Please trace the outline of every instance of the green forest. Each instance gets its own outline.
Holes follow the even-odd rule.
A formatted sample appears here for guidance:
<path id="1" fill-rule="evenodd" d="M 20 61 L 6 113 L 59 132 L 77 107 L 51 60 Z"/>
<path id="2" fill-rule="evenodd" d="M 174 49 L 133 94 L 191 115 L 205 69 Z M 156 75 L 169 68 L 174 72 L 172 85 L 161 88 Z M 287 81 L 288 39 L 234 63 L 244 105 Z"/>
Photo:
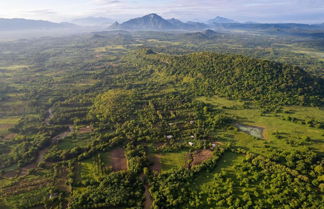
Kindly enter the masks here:
<path id="1" fill-rule="evenodd" d="M 143 209 L 226 209 L 272 209 L 318 209 L 323 207 L 324 181 L 324 71 L 323 48 L 319 47 L 324 40 L 320 37 L 275 36 L 266 34 L 218 32 L 207 38 L 198 33 L 176 32 L 130 32 L 114 31 L 53 38 L 48 37 L 0 43 L 0 209 L 86 209 L 90 208 Z"/>

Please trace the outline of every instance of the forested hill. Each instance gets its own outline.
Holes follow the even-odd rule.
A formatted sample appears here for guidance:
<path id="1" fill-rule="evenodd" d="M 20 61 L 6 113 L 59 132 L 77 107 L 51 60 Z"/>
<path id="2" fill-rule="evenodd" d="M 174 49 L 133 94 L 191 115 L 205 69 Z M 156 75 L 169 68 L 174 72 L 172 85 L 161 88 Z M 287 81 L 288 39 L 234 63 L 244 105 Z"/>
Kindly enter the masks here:
<path id="1" fill-rule="evenodd" d="M 246 99 L 256 101 L 260 104 L 312 105 L 320 105 L 323 103 L 324 89 L 324 83 L 323 79 L 313 77 L 302 69 L 295 66 L 264 60 L 256 59 L 238 55 L 227 55 L 205 52 L 178 56 L 174 56 L 163 54 L 158 54 L 148 49 L 144 49 L 136 53 L 136 59 L 130 59 L 144 68 L 166 76 L 172 76 L 178 84 L 182 84 L 188 87 L 197 95 L 218 95 L 238 99 Z"/>

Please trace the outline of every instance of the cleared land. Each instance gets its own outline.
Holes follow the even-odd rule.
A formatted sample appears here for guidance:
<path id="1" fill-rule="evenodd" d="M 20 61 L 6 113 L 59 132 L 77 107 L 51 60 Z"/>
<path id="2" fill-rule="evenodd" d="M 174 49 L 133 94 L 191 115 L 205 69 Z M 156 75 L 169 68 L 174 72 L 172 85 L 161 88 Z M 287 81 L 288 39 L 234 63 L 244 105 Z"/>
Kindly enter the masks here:
<path id="1" fill-rule="evenodd" d="M 205 161 L 211 158 L 212 158 L 213 154 L 214 153 L 210 150 L 201 150 L 199 151 L 198 151 L 192 154 L 192 161 L 190 165 L 190 167 L 197 165 L 199 165 L 203 163 Z"/>
<path id="2" fill-rule="evenodd" d="M 121 148 L 116 148 L 111 151 L 109 157 L 110 157 L 109 161 L 110 160 L 113 171 L 116 171 L 127 170 L 127 160 L 123 149 Z"/>
<path id="3" fill-rule="evenodd" d="M 149 157 L 150 161 L 152 164 L 152 166 L 150 168 L 151 170 L 159 173 L 161 172 L 161 166 L 160 157 L 159 159 L 158 155 L 150 155 Z"/>
<path id="4" fill-rule="evenodd" d="M 13 127 L 17 124 L 20 118 L 21 117 L 5 117 L 7 118 L 3 118 L 1 119 L 0 117 L 0 136 L 1 136 L 5 137 L 6 139 L 10 136 L 7 136 L 11 133 L 9 133 L 9 129 Z M 0 138 L 1 140 L 1 137 Z"/>
<path id="5" fill-rule="evenodd" d="M 159 159 L 161 166 L 157 165 L 157 170 L 159 166 L 161 171 L 161 172 L 165 172 L 171 170 L 171 169 L 175 169 L 183 167 L 185 167 L 187 163 L 187 159 L 188 153 L 184 151 L 176 153 L 165 153 L 155 154 L 153 155 L 155 159 Z"/>
<path id="6" fill-rule="evenodd" d="M 301 119 L 312 119 L 323 122 L 324 120 L 324 110 L 317 107 L 296 107 L 298 106 L 283 107 L 283 112 L 281 113 L 262 114 L 261 110 L 256 107 L 247 108 L 243 108 L 243 103 L 239 101 L 229 100 L 224 98 L 216 97 L 207 98 L 201 96 L 198 100 L 211 104 L 220 109 L 227 114 L 235 116 L 239 119 L 239 123 L 243 123 L 246 125 L 264 128 L 263 135 L 267 142 L 270 145 L 280 149 L 295 149 L 295 147 L 289 144 L 288 145 L 284 139 L 279 139 L 276 137 L 276 133 L 283 133 L 286 138 L 290 138 L 296 140 L 298 140 L 304 137 L 308 137 L 312 140 L 310 146 L 314 148 L 316 151 L 323 152 L 324 150 L 324 129 L 310 127 L 305 124 L 293 123 L 293 122 L 281 119 L 285 116 L 295 117 Z M 257 148 L 263 147 L 265 142 L 259 141 L 248 135 L 231 131 L 226 132 L 228 133 L 223 133 L 223 136 L 233 136 L 238 145 L 246 146 L 261 154 L 265 151 Z M 291 113 L 286 113 L 289 109 Z"/>
<path id="7" fill-rule="evenodd" d="M 244 157 L 244 155 L 240 155 L 232 152 L 225 152 L 221 159 L 218 162 L 218 164 L 214 170 L 210 172 L 206 171 L 201 173 L 196 179 L 196 181 L 192 184 L 195 189 L 201 189 L 204 187 L 208 188 L 208 185 L 213 183 L 214 174 L 217 173 L 221 172 L 222 170 L 226 170 L 230 172 L 230 173 L 234 173 L 235 171 L 235 167 L 234 167 L 237 163 L 241 163 L 243 161 Z"/>

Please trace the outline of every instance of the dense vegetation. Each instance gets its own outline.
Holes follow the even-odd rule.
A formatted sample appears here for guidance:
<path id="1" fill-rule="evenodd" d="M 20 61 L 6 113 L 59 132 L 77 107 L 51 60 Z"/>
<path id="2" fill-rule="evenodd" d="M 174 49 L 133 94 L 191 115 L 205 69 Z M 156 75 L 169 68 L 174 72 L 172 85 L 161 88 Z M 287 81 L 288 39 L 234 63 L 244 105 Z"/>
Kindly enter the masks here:
<path id="1" fill-rule="evenodd" d="M 115 31 L 63 38 L 48 38 L 0 43 L 0 209 L 23 208 L 144 208 L 273 208 L 321 208 L 324 189 L 323 144 L 324 137 L 323 84 L 322 76 L 323 62 L 317 55 L 323 51 L 316 47 L 321 38 L 278 37 L 262 35 L 207 33 L 175 33 Z M 307 48 L 316 54 L 297 56 L 293 47 Z M 293 61 L 300 66 L 291 65 Z"/>
<path id="2" fill-rule="evenodd" d="M 291 105 L 295 104 L 308 105 L 321 105 L 323 98 L 324 90 L 324 83 L 323 79 L 314 78 L 300 68 L 273 62 L 248 58 L 243 56 L 223 55 L 208 53 L 197 53 L 189 55 L 179 56 L 157 55 L 148 50 L 143 54 L 138 55 L 137 60 L 143 60 L 149 64 L 148 69 L 153 65 L 155 71 L 162 72 L 169 76 L 174 76 L 175 82 L 183 83 L 187 88 L 191 88 L 196 95 L 218 95 L 234 99 L 252 100 L 259 101 L 262 105 L 269 104 L 286 104 Z"/>

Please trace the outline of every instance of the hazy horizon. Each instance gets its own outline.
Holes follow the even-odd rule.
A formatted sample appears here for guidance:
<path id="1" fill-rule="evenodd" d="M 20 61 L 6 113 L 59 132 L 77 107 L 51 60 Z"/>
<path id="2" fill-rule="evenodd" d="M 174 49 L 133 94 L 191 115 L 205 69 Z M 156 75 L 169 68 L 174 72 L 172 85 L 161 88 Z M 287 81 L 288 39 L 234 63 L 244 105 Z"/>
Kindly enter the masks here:
<path id="1" fill-rule="evenodd" d="M 271 22 L 282 23 L 286 22 L 293 23 L 324 23 L 324 1 L 320 0 L 253 0 L 249 1 L 243 0 L 163 0 L 154 1 L 144 0 L 71 0 L 67 2 L 63 0 L 31 0 L 27 2 L 23 0 L 10 0 L 12 1 L 0 2 L 0 18 L 19 18 L 45 20 L 56 22 L 60 22 L 69 21 L 73 19 L 88 17 L 104 17 L 119 21 L 124 21 L 128 19 L 152 13 L 156 13 L 166 18 L 177 18 L 186 21 L 204 21 L 219 16 L 233 19 L 242 22 L 252 21 L 255 22 Z"/>

